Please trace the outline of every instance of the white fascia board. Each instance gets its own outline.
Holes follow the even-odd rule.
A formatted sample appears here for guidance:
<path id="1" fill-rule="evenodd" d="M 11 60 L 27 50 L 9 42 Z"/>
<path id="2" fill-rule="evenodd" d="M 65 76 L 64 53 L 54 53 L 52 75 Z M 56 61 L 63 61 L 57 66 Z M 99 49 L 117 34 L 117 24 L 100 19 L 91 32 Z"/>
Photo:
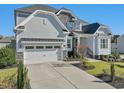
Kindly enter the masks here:
<path id="1" fill-rule="evenodd" d="M 102 25 L 100 25 L 96 32 L 95 31 L 94 35 L 98 32 L 101 27 L 108 28 L 106 26 Z M 111 30 L 108 32 L 112 33 Z"/>
<path id="2" fill-rule="evenodd" d="M 94 34 L 95 36 L 96 34 L 99 30 L 101 27 L 100 25 L 99 27 Z"/>
<path id="3" fill-rule="evenodd" d="M 83 34 L 75 33 L 74 31 L 74 34 L 78 37 L 90 37 L 95 35 L 92 34 Z"/>
<path id="4" fill-rule="evenodd" d="M 32 19 L 34 14 L 37 13 L 37 9 L 36 11 L 32 13 L 32 14 L 19 24 L 13 29 L 18 30 L 20 29 L 16 29 L 20 26 L 23 26 L 29 21 Z"/>
<path id="5" fill-rule="evenodd" d="M 69 31 L 65 26 L 56 15 L 52 12 L 45 11 L 41 10 L 37 10 L 34 12 L 22 22 L 15 27 L 14 29 L 15 29 L 16 31 L 19 26 L 23 26 L 28 22 L 35 16 L 33 15 L 37 15 L 37 13 L 43 13 L 51 15 L 57 20 L 61 27 L 67 30 L 68 33 Z"/>

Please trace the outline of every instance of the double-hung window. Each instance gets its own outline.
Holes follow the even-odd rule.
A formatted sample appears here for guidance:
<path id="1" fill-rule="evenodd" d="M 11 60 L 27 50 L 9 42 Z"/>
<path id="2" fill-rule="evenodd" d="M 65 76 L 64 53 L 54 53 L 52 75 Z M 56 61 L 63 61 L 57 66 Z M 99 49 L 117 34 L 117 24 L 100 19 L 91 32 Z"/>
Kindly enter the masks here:
<path id="1" fill-rule="evenodd" d="M 100 48 L 103 49 L 107 49 L 108 47 L 108 39 L 101 39 L 100 42 Z"/>
<path id="2" fill-rule="evenodd" d="M 67 39 L 67 48 L 71 48 L 71 39 Z"/>

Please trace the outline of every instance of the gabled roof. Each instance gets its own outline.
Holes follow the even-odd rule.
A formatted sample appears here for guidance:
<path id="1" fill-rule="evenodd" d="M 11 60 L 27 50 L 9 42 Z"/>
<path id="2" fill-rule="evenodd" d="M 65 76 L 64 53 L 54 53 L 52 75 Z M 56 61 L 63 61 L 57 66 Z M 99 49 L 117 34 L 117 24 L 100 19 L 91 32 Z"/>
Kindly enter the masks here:
<path id="1" fill-rule="evenodd" d="M 51 12 L 56 13 L 58 10 L 54 8 L 47 5 L 37 4 L 33 4 L 35 5 L 31 5 L 23 8 L 19 8 L 14 11 L 25 12 L 32 13 L 37 10 L 42 10 Z"/>
<path id="2" fill-rule="evenodd" d="M 78 18 L 78 20 L 79 22 L 84 24 L 86 25 L 90 24 L 89 23 L 83 20 Z"/>
<path id="3" fill-rule="evenodd" d="M 65 12 L 71 14 L 71 16 L 77 18 L 75 14 L 69 9 L 65 8 L 62 8 L 56 12 L 56 15 L 60 14 L 61 12 Z"/>
<path id="4" fill-rule="evenodd" d="M 18 27 L 23 26 L 28 22 L 36 15 L 43 13 L 45 14 L 49 14 L 50 17 L 51 15 L 54 19 L 55 17 L 55 19 L 58 23 L 59 25 L 62 29 L 62 31 L 66 32 L 70 32 L 68 30 L 64 25 L 55 14 L 56 13 L 51 12 L 47 12 L 42 10 L 37 10 L 34 12 L 23 21 L 14 28 L 15 31 L 20 30 L 24 31 L 23 30 L 25 29 L 21 29 Z"/>
<path id="5" fill-rule="evenodd" d="M 101 25 L 102 24 L 97 23 L 93 23 L 88 25 L 82 26 L 82 32 L 88 34 L 94 34 Z"/>

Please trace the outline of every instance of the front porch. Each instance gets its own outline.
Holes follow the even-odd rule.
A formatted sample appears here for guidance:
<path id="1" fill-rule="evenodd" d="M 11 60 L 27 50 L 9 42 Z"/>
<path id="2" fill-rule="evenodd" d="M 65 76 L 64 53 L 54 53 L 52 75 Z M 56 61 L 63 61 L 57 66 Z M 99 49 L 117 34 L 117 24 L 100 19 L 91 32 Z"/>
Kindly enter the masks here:
<path id="1" fill-rule="evenodd" d="M 95 51 L 96 47 L 96 38 L 92 35 L 86 34 L 74 33 L 76 38 L 77 38 L 77 53 L 80 54 L 84 55 L 86 57 L 91 58 L 95 58 L 96 53 L 95 55 L 95 53 L 96 49 Z"/>

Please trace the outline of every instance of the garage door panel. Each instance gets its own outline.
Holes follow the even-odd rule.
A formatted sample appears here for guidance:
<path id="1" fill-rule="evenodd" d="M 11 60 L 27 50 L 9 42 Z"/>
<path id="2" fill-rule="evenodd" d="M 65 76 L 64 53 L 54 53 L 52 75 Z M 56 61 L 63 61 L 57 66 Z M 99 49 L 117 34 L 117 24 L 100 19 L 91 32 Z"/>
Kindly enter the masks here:
<path id="1" fill-rule="evenodd" d="M 24 52 L 24 63 L 27 64 L 35 64 L 39 63 L 48 62 L 57 61 L 60 55 L 61 54 L 57 51 L 59 50 L 46 50 L 44 51 L 28 51 Z M 58 57 L 58 55 L 59 55 L 59 56 Z"/>

